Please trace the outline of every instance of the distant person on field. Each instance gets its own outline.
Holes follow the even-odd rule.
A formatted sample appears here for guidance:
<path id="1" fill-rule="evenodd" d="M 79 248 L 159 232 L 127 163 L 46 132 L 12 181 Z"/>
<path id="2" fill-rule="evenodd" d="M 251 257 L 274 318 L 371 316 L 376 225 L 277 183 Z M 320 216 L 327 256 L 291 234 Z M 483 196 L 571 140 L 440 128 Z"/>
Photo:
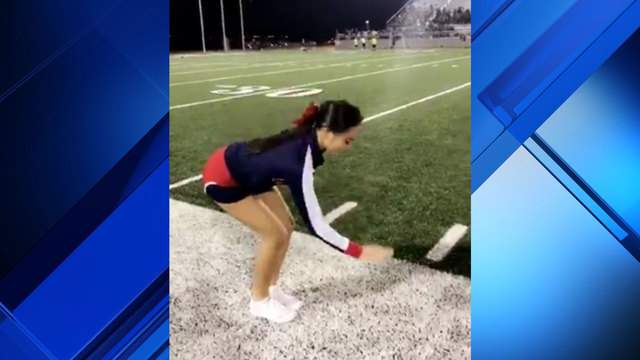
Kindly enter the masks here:
<path id="1" fill-rule="evenodd" d="M 377 47 L 377 38 L 378 36 L 377 32 L 374 31 L 372 34 L 371 39 L 371 45 L 373 50 L 375 51 Z"/>
<path id="2" fill-rule="evenodd" d="M 325 154 L 334 154 L 349 149 L 358 136 L 363 118 L 358 108 L 345 101 L 326 101 L 319 106 L 312 104 L 307 107 L 301 117 L 294 122 L 295 126 L 274 135 L 245 142 L 237 142 L 215 150 L 204 167 L 202 179 L 205 193 L 225 211 L 255 232 L 261 239 L 256 258 L 249 310 L 253 316 L 262 317 L 275 322 L 286 322 L 293 319 L 302 305 L 301 301 L 286 293 L 278 287 L 278 279 L 296 221 L 275 185 L 287 185 L 294 202 L 310 233 L 336 250 L 357 259 L 376 261 L 384 260 L 394 255 L 391 248 L 375 245 L 362 245 L 340 234 L 330 226 L 324 218 L 314 187 L 315 170 L 325 162 Z"/>
<path id="3" fill-rule="evenodd" d="M 366 34 L 365 36 L 364 32 L 361 38 L 361 45 L 363 50 L 366 49 L 366 45 L 367 39 Z"/>
<path id="4" fill-rule="evenodd" d="M 390 48 L 393 49 L 395 48 L 395 40 L 396 40 L 394 32 L 392 27 L 390 34 Z"/>

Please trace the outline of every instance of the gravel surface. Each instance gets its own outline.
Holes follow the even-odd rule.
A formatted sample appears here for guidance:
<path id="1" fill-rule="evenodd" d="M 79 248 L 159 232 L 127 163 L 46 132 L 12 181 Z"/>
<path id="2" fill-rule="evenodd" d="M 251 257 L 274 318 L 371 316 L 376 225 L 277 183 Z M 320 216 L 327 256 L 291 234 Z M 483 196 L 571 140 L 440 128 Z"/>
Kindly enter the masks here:
<path id="1" fill-rule="evenodd" d="M 470 279 L 447 274 L 423 266 L 396 260 L 383 264 L 371 264 L 349 258 L 337 252 L 320 241 L 305 234 L 295 232 L 281 278 L 281 286 L 305 302 L 296 319 L 287 324 L 274 324 L 250 316 L 248 310 L 249 290 L 256 237 L 247 229 L 228 215 L 171 199 L 170 233 L 171 249 L 171 352 L 174 359 L 464 359 L 470 358 Z"/>

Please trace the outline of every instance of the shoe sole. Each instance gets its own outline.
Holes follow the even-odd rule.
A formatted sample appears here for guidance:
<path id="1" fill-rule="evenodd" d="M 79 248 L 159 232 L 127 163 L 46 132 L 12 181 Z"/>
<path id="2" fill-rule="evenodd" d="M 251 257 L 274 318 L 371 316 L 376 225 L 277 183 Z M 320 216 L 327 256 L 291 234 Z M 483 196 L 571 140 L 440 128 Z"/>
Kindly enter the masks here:
<path id="1" fill-rule="evenodd" d="M 297 312 L 304 304 L 301 302 L 297 302 L 295 306 L 291 306 L 290 309 Z"/>
<path id="2" fill-rule="evenodd" d="M 294 314 L 290 317 L 292 318 L 277 319 L 273 319 L 266 316 L 264 316 L 260 314 L 256 314 L 250 311 L 250 314 L 254 317 L 264 319 L 272 322 L 279 323 L 284 323 L 289 322 L 295 319 L 296 315 L 297 314 Z"/>

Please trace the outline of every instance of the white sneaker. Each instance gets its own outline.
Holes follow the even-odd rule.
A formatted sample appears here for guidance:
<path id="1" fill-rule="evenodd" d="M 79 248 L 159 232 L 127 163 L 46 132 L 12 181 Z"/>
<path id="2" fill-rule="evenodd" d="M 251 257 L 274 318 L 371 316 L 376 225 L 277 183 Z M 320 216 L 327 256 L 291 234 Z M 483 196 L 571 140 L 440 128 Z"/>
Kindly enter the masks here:
<path id="1" fill-rule="evenodd" d="M 294 311 L 298 310 L 303 306 L 303 302 L 292 296 L 285 293 L 279 288 L 276 286 L 270 286 L 269 289 L 270 297 L 274 299 L 286 307 Z"/>
<path id="2" fill-rule="evenodd" d="M 278 323 L 288 322 L 294 319 L 296 315 L 295 311 L 288 308 L 271 297 L 262 300 L 256 301 L 252 299 L 250 303 L 250 312 L 252 316 L 265 318 L 268 320 Z"/>

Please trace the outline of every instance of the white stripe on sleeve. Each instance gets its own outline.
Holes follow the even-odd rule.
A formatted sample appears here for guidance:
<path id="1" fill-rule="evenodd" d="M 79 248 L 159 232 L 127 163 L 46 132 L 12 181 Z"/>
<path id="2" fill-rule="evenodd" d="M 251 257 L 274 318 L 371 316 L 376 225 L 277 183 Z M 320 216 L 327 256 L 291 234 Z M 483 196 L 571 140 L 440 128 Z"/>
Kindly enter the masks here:
<path id="1" fill-rule="evenodd" d="M 312 154 L 309 146 L 306 153 L 302 176 L 302 184 L 303 198 L 309 219 L 310 223 L 317 235 L 327 242 L 345 251 L 349 244 L 349 239 L 341 235 L 328 224 L 324 219 L 314 188 L 314 183 L 313 174 L 314 172 Z"/>

